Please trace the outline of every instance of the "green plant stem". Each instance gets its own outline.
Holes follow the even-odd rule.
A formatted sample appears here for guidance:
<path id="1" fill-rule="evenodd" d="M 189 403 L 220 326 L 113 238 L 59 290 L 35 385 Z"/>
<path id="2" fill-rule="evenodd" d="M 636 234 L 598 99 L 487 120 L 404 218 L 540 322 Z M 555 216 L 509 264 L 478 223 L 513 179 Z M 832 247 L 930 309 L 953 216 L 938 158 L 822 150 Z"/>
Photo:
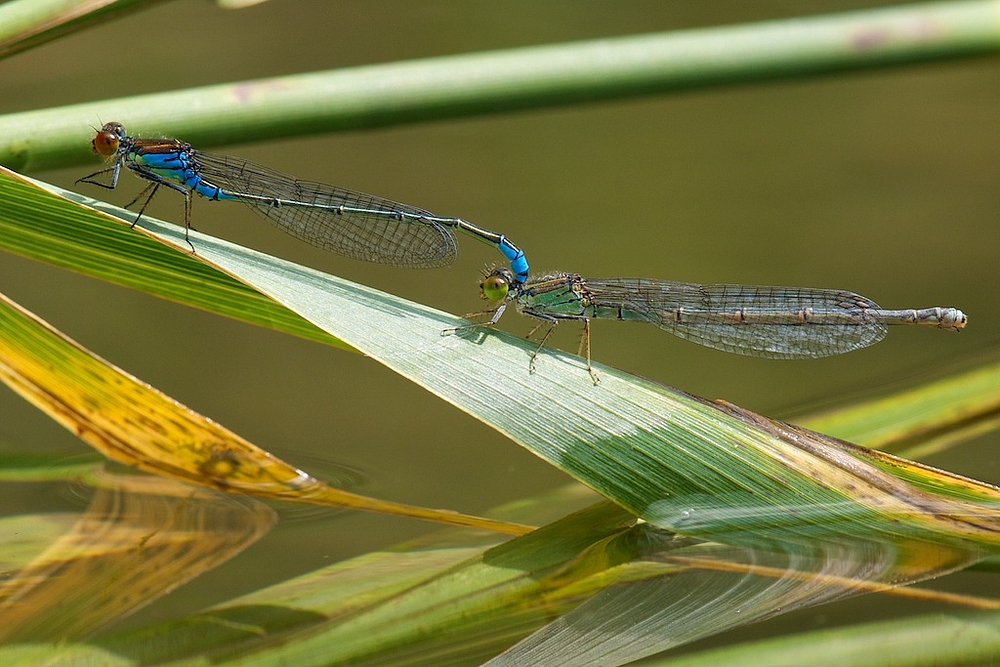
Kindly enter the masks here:
<path id="1" fill-rule="evenodd" d="M 288 76 L 85 103 L 0 117 L 0 164 L 25 172 L 80 164 L 87 160 L 92 123 L 117 119 L 135 132 L 173 134 L 202 147 L 319 132 L 378 127 L 436 119 L 578 103 L 822 73 L 876 68 L 996 52 L 1000 47 L 1000 0 L 979 0 L 923 4 L 822 16 L 459 55 Z"/>
<path id="2" fill-rule="evenodd" d="M 0 57 L 5 57 L 37 46 L 105 19 L 111 15 L 142 8 L 160 0 L 111 0 L 103 2 L 81 2 L 77 0 L 12 0 L 0 4 Z"/>

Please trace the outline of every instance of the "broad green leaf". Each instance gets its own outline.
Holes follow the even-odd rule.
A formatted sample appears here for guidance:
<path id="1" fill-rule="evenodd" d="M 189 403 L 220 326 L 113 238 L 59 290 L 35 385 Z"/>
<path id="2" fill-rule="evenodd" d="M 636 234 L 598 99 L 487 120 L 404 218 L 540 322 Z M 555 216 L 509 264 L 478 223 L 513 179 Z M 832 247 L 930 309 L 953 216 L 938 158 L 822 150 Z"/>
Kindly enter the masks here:
<path id="1" fill-rule="evenodd" d="M 334 345 L 344 345 L 290 311 L 230 276 L 208 267 L 185 252 L 179 252 L 119 224 L 111 224 L 100 216 L 82 214 L 82 209 L 74 201 L 103 206 L 101 202 L 66 191 L 61 191 L 69 200 L 48 195 L 36 185 L 0 167 L 0 248 L 30 258 L 209 311 Z"/>

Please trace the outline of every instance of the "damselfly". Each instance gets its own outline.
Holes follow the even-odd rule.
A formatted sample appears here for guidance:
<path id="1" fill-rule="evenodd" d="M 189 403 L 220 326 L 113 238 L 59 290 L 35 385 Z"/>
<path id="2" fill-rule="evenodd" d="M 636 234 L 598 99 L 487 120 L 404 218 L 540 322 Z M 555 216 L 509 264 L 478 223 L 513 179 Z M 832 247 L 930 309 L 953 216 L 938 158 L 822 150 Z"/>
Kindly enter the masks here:
<path id="1" fill-rule="evenodd" d="M 122 165 L 150 183 L 127 207 L 144 198 L 132 227 L 138 222 L 152 198 L 162 185 L 185 196 L 184 226 L 187 243 L 191 219 L 192 191 L 211 200 L 232 200 L 241 201 L 291 235 L 312 245 L 356 259 L 399 266 L 425 268 L 445 266 L 453 262 L 457 253 L 457 244 L 452 230 L 460 230 L 499 249 L 511 264 L 513 279 L 522 280 L 528 277 L 528 266 L 524 253 L 504 235 L 477 226 L 460 218 L 436 216 L 425 210 L 349 189 L 301 180 L 243 159 L 197 151 L 190 144 L 167 138 L 138 138 L 129 136 L 121 123 L 109 122 L 98 131 L 92 142 L 94 151 L 113 160 L 113 165 L 78 180 L 109 189 L 116 188 Z M 95 178 L 110 175 L 106 183 Z"/>
<path id="2" fill-rule="evenodd" d="M 815 358 L 840 354 L 874 344 L 884 337 L 890 324 L 915 324 L 956 331 L 964 327 L 968 319 L 960 309 L 948 308 L 885 310 L 866 297 L 847 291 L 825 289 L 724 284 L 710 285 L 638 278 L 585 279 L 577 274 L 555 273 L 518 282 L 506 267 L 493 269 L 480 284 L 482 296 L 497 304 L 485 326 L 496 324 L 511 301 L 518 311 L 541 320 L 528 337 L 546 322 L 550 325 L 530 360 L 529 369 L 532 373 L 537 355 L 560 319 L 584 322 L 581 352 L 585 349 L 588 370 L 596 383 L 597 377 L 590 365 L 590 319 L 612 319 L 651 323 L 671 333 L 704 346 L 743 355 L 779 359 Z"/>

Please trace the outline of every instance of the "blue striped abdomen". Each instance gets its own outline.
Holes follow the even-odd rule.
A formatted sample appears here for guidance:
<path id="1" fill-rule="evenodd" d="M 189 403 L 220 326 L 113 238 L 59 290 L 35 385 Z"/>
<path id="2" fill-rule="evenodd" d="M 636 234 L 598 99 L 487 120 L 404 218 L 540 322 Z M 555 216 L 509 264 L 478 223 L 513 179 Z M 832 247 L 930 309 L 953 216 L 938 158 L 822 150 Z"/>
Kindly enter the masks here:
<path id="1" fill-rule="evenodd" d="M 190 150 L 182 147 L 169 150 L 134 150 L 129 156 L 129 167 L 141 174 L 156 175 L 166 181 L 172 181 L 211 200 L 230 199 L 238 199 L 205 180 L 198 171 L 197 159 L 192 155 Z"/>

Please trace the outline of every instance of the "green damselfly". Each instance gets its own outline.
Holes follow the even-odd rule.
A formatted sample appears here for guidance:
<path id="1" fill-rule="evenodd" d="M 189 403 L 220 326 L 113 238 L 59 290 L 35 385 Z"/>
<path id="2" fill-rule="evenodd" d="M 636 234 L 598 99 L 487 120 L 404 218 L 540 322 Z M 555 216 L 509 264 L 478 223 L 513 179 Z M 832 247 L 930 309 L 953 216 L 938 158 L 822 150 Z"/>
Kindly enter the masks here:
<path id="1" fill-rule="evenodd" d="M 573 273 L 553 273 L 518 282 L 507 268 L 499 267 L 489 272 L 479 286 L 483 297 L 497 304 L 482 326 L 493 326 L 512 302 L 519 312 L 542 320 L 529 334 L 530 338 L 541 325 L 550 324 L 529 362 L 529 372 L 534 372 L 536 356 L 560 320 L 576 320 L 584 323 L 581 351 L 586 350 L 587 368 L 596 384 L 597 377 L 590 365 L 590 319 L 603 319 L 646 322 L 700 345 L 746 356 L 780 359 L 804 359 L 835 355 L 872 345 L 885 337 L 888 325 L 913 324 L 958 331 L 968 322 L 965 313 L 955 308 L 885 310 L 866 297 L 846 290 L 725 284 L 702 284 L 638 278 L 585 278 Z"/>

